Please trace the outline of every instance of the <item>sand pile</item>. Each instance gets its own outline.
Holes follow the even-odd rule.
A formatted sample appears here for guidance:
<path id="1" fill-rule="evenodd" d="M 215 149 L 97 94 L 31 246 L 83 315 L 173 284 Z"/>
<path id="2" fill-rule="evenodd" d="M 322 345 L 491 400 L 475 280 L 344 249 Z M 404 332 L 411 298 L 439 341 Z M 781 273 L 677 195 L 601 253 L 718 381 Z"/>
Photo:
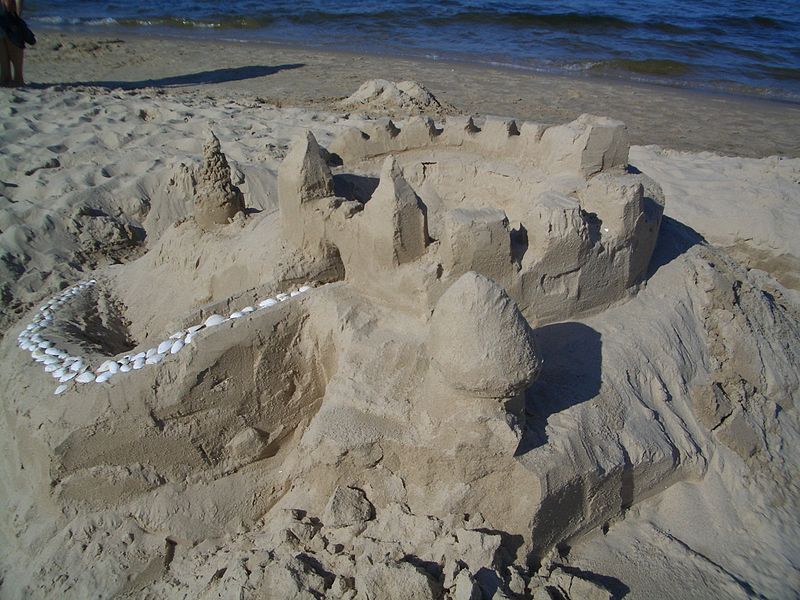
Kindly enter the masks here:
<path id="1" fill-rule="evenodd" d="M 22 258 L 1 282 L 19 305 L 9 311 L 0 356 L 3 366 L 2 589 L 3 597 L 114 597 L 437 598 L 788 597 L 795 588 L 799 564 L 797 465 L 800 322 L 794 296 L 766 272 L 747 268 L 709 241 L 725 235 L 727 192 L 678 194 L 668 152 L 631 169 L 625 124 L 589 115 L 558 127 L 503 119 L 366 119 L 214 102 L 194 95 L 174 98 L 38 90 L 10 92 L 16 106 L 50 115 L 46 132 L 30 121 L 4 119 L 9 151 L 3 158 L 3 249 Z M 77 206 L 87 206 L 135 232 L 128 255 L 114 255 L 118 238 L 84 225 L 102 260 L 80 262 L 80 236 L 64 224 Z M 770 160 L 751 162 L 730 189 L 768 185 L 777 173 Z M 693 226 L 676 218 L 701 209 L 724 216 Z M 204 223 L 210 197 L 231 213 Z M 726 159 L 698 154 L 695 168 L 716 169 Z M 797 160 L 780 163 L 782 178 L 800 174 Z M 57 153 L 60 166 L 23 174 Z M 202 149 L 209 126 L 216 136 Z M 247 206 L 248 218 L 229 218 Z M 751 243 L 768 253 L 767 239 Z"/>
<path id="2" fill-rule="evenodd" d="M 407 81 L 395 82 L 382 79 L 373 79 L 362 84 L 356 92 L 339 103 L 342 108 L 384 114 L 436 114 L 452 108 L 446 104 L 442 104 L 431 92 L 422 85 L 414 81 Z"/>

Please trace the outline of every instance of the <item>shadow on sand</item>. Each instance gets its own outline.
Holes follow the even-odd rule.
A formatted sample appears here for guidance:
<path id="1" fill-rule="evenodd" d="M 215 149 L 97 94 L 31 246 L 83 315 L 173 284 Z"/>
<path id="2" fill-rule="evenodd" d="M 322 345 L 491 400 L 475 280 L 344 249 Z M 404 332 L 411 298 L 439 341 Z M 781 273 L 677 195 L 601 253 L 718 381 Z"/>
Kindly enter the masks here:
<path id="1" fill-rule="evenodd" d="M 545 326 L 535 330 L 534 335 L 543 363 L 540 377 L 525 393 L 526 429 L 516 451 L 517 457 L 546 444 L 547 440 L 546 429 L 548 418 L 554 414 L 591 399 L 597 395 L 601 386 L 602 344 L 600 333 L 585 324 L 574 322 L 565 322 Z"/>
<path id="2" fill-rule="evenodd" d="M 648 269 L 646 278 L 650 279 L 661 267 L 666 265 L 685 253 L 695 245 L 707 243 L 704 237 L 688 226 L 667 216 L 663 216 L 656 245 Z"/>
<path id="3" fill-rule="evenodd" d="M 89 81 L 77 82 L 76 85 L 97 86 L 118 89 L 136 89 L 148 87 L 173 87 L 234 82 L 243 80 L 269 76 L 281 71 L 302 68 L 306 64 L 300 63 L 272 66 L 260 66 L 256 65 L 218 69 L 155 79 L 150 79 L 138 81 Z"/>

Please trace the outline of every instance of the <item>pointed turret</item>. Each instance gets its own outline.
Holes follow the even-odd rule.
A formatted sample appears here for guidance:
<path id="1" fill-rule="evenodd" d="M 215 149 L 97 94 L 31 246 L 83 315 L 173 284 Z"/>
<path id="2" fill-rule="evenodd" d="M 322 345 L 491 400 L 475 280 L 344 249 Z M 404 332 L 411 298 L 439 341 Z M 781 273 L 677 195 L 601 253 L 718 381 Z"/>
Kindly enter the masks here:
<path id="1" fill-rule="evenodd" d="M 374 243 L 375 259 L 385 267 L 394 266 L 415 260 L 423 254 L 428 240 L 426 218 L 423 206 L 414 191 L 403 177 L 402 172 L 392 156 L 386 158 L 381 171 L 379 184 L 366 206 L 364 215 L 371 230 Z"/>
<path id="2" fill-rule="evenodd" d="M 313 134 L 309 131 L 296 139 L 280 166 L 278 172 L 278 193 L 282 227 L 285 238 L 299 248 L 309 242 L 307 228 L 311 227 L 310 216 L 304 209 L 302 205 L 333 196 L 333 177 L 323 157 L 322 152 Z"/>

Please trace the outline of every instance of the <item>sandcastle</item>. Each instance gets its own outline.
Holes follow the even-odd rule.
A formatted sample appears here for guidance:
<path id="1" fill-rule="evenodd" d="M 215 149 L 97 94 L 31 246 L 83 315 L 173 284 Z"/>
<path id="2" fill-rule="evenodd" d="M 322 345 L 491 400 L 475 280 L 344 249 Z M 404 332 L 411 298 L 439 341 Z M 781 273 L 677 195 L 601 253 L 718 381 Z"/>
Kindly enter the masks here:
<path id="1" fill-rule="evenodd" d="M 297 141 L 282 164 L 278 175 L 281 218 L 285 237 L 307 257 L 340 256 L 348 281 L 391 303 L 430 312 L 439 296 L 463 273 L 477 271 L 504 287 L 532 324 L 539 324 L 606 307 L 625 296 L 644 277 L 658 234 L 664 204 L 660 191 L 647 177 L 627 172 L 628 138 L 623 122 L 586 115 L 567 125 L 546 127 L 541 124 L 489 118 L 477 126 L 472 118 L 449 118 L 440 129 L 430 118 L 411 118 L 400 129 L 390 120 L 367 121 L 341 135 L 323 152 L 310 132 Z"/>
<path id="2" fill-rule="evenodd" d="M 81 282 L 42 306 L 16 341 L 59 382 L 56 402 L 80 401 L 57 422 L 34 410 L 28 427 L 37 439 L 27 468 L 44 476 L 30 485 L 53 488 L 53 502 L 69 515 L 84 507 L 129 507 L 143 526 L 189 544 L 224 532 L 233 523 L 253 524 L 267 512 L 299 507 L 320 514 L 344 488 L 380 512 L 402 505 L 419 515 L 491 514 L 492 527 L 524 537 L 523 550 L 534 562 L 562 540 L 591 529 L 624 509 L 617 497 L 596 503 L 582 497 L 557 520 L 548 515 L 568 486 L 618 487 L 620 464 L 593 480 L 594 465 L 574 463 L 558 481 L 546 469 L 516 457 L 526 427 L 525 392 L 541 373 L 542 361 L 531 327 L 602 309 L 628 296 L 644 278 L 658 233 L 664 203 L 656 187 L 643 176 L 626 171 L 628 142 L 623 123 L 585 115 L 571 124 L 553 127 L 489 118 L 481 122 L 453 117 L 439 127 L 429 119 L 365 121 L 345 131 L 323 150 L 309 131 L 300 136 L 279 168 L 276 183 L 285 261 L 270 282 L 253 281 L 245 296 L 190 308 L 177 331 L 135 343 L 124 340 L 118 353 L 78 353 L 88 341 L 65 338 L 76 332 L 58 312 L 78 301 L 75 313 L 90 313 L 102 304 L 98 290 L 111 294 L 118 283 L 108 276 Z M 170 236 L 226 236 L 239 226 L 226 223 L 245 206 L 226 176 L 209 177 L 199 196 L 220 199 L 221 213 L 198 200 L 194 218 L 176 226 Z M 671 452 L 665 434 L 655 433 L 630 467 L 647 474 L 636 499 L 676 478 L 681 457 Z M 332 519 L 330 537 L 356 554 L 353 529 Z M 214 137 L 204 152 L 217 176 L 228 168 Z M 525 498 L 508 497 L 499 492 L 510 477 Z M 461 538 L 482 535 L 475 524 Z"/>

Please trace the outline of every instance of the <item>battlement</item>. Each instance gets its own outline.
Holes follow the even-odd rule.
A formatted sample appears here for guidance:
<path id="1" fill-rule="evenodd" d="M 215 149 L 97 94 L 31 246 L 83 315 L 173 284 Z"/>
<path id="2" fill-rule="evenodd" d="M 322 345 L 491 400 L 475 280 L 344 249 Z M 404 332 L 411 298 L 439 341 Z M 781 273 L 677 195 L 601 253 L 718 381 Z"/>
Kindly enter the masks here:
<path id="1" fill-rule="evenodd" d="M 351 128 L 335 140 L 329 150 L 340 157 L 346 165 L 382 158 L 388 155 L 423 150 L 457 149 L 492 157 L 499 157 L 519 165 L 539 167 L 552 174 L 573 171 L 587 177 L 604 170 L 627 166 L 629 143 L 625 123 L 608 118 L 585 114 L 566 125 L 550 126 L 535 122 L 525 121 L 518 125 L 516 120 L 488 117 L 478 123 L 471 117 L 449 117 L 440 127 L 429 117 L 411 117 L 400 125 L 389 119 L 366 121 L 357 128 Z"/>

